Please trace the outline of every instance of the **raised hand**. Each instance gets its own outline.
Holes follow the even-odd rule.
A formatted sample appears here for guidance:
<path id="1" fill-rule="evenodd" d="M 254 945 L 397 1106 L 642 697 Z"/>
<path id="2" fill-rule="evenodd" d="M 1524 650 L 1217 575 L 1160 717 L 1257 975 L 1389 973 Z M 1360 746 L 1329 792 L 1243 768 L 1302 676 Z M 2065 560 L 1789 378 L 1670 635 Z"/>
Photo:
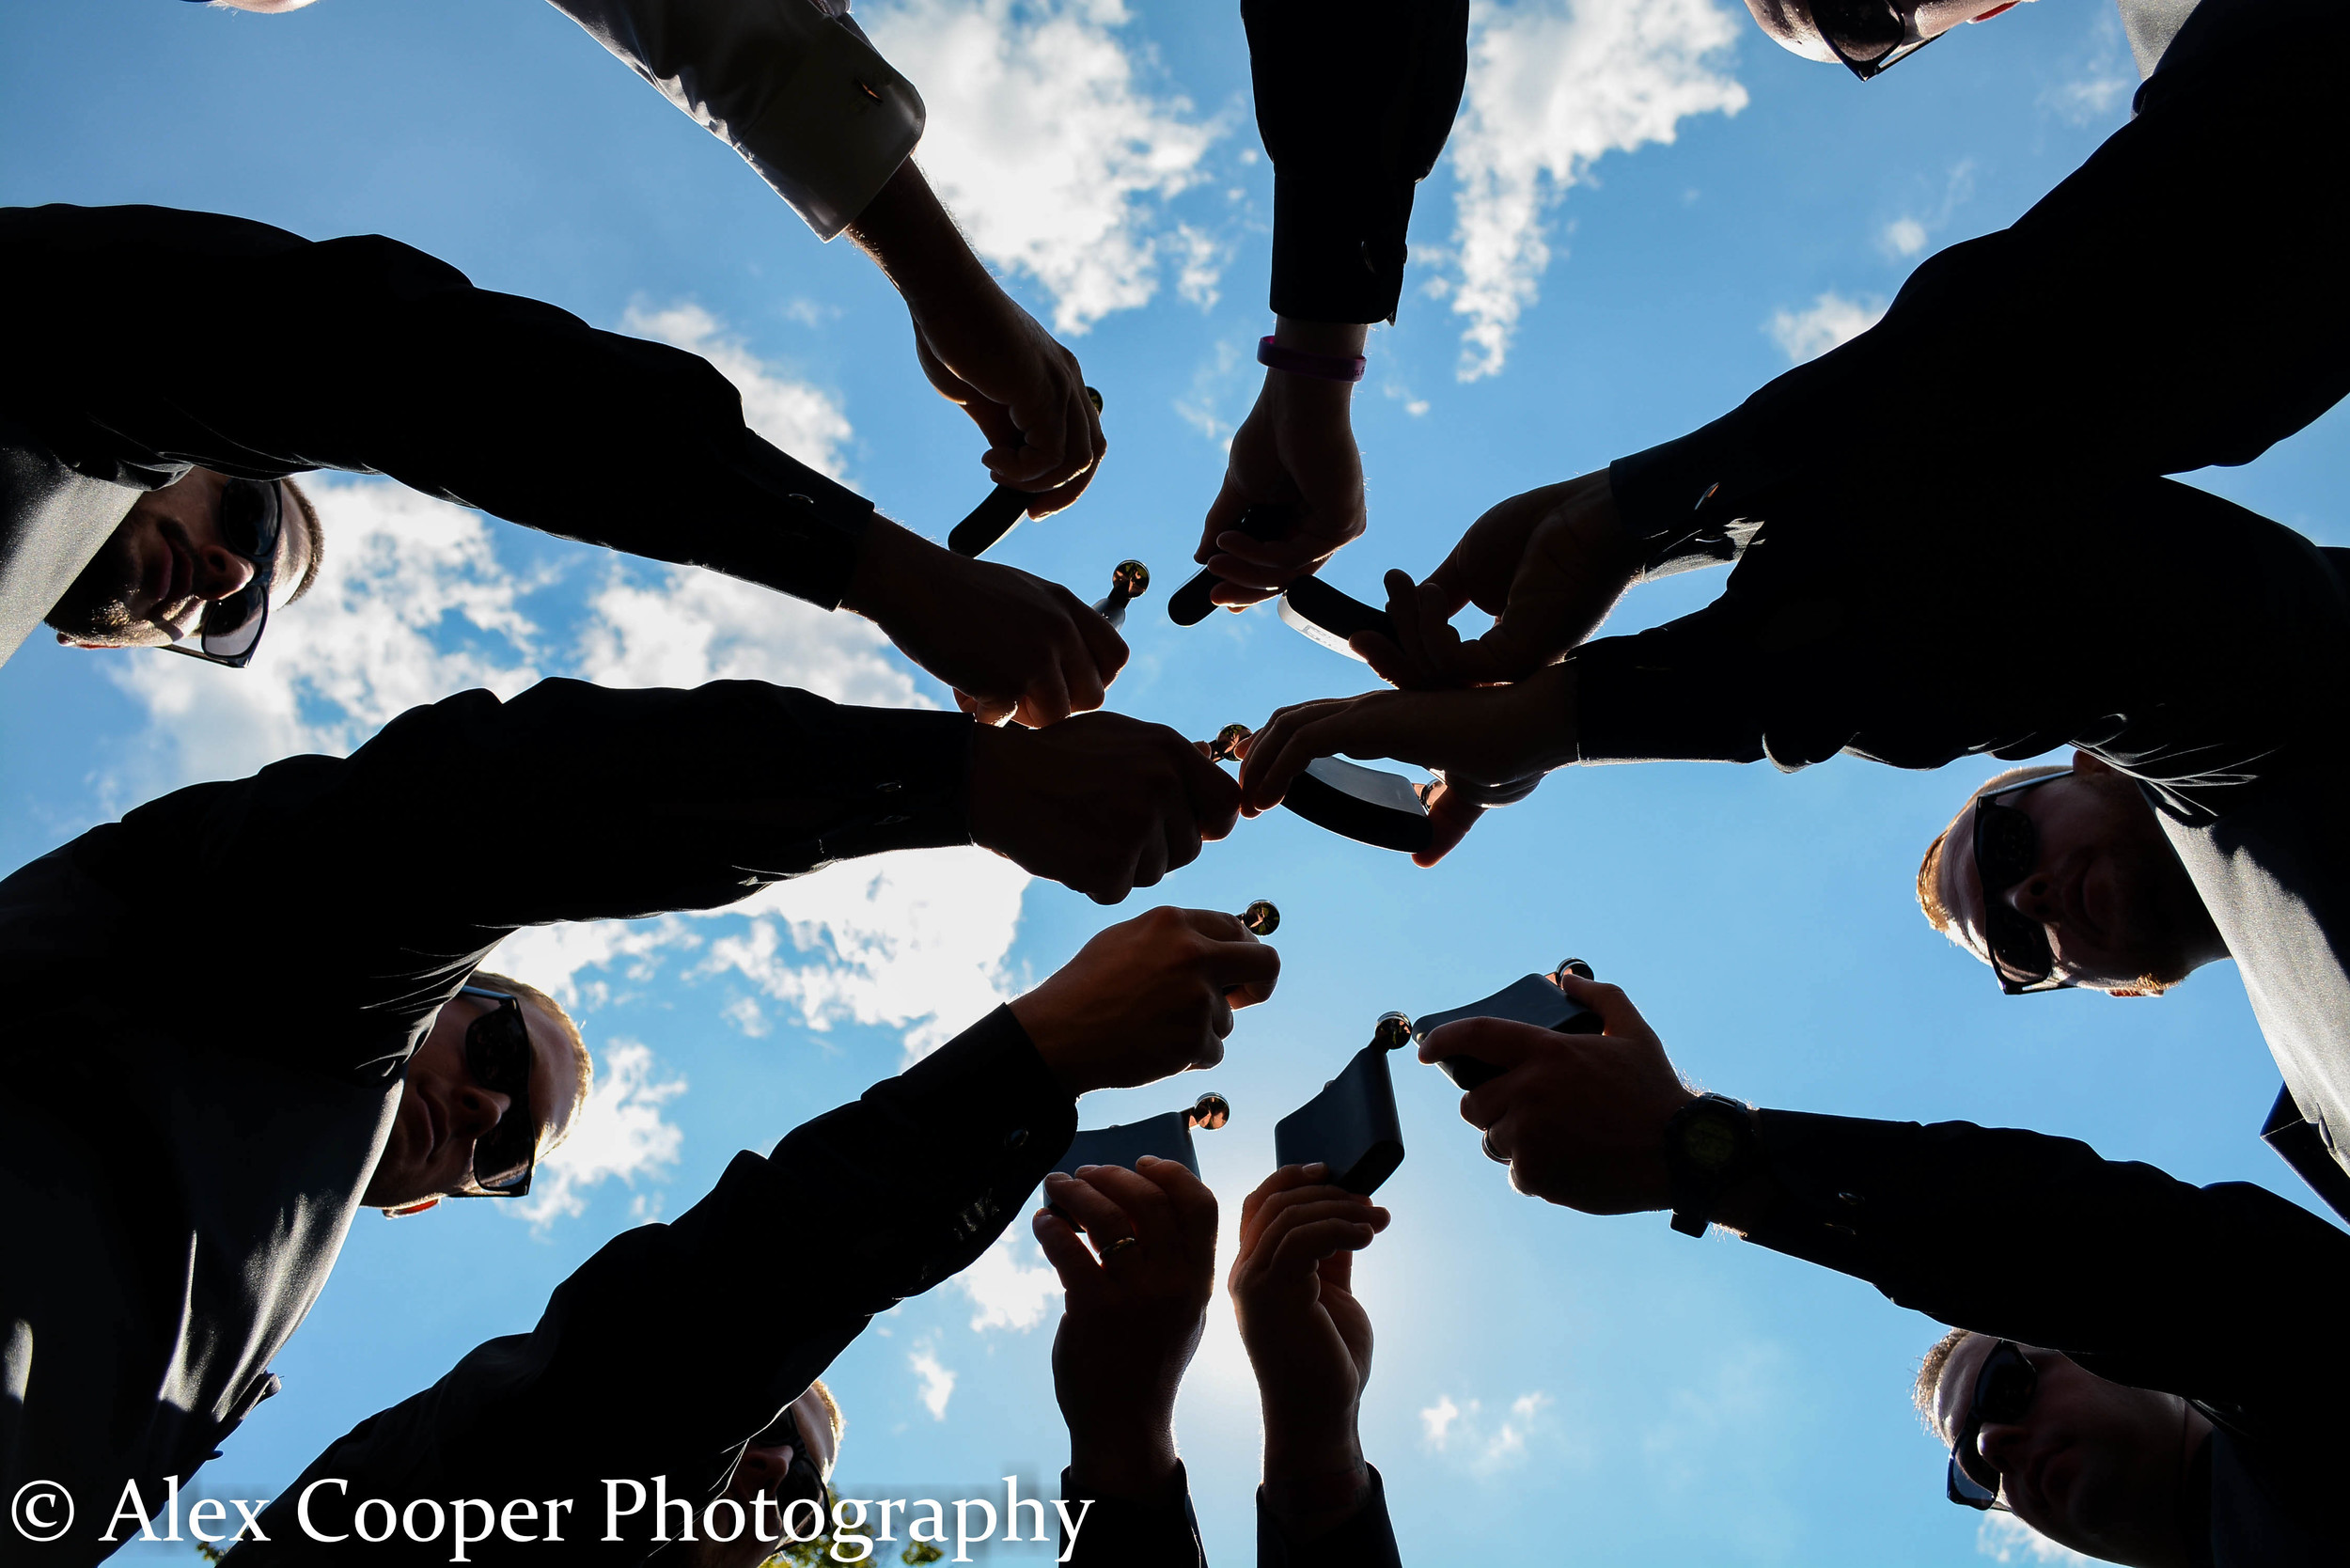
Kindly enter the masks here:
<path id="1" fill-rule="evenodd" d="M 1670 1208 L 1671 1191 L 1663 1141 L 1667 1123 L 1694 1096 L 1674 1069 L 1656 1035 L 1620 988 L 1565 973 L 1556 980 L 1568 997 L 1599 1012 L 1605 1031 L 1597 1035 L 1562 1035 L 1536 1026 L 1495 1019 L 1465 1019 L 1433 1030 L 1419 1048 L 1422 1062 L 1466 1056 L 1503 1071 L 1461 1098 L 1461 1117 L 1483 1131 L 1487 1155 L 1509 1166 L 1512 1184 L 1521 1192 L 1590 1214 L 1618 1214 Z"/>
<path id="2" fill-rule="evenodd" d="M 1010 1004 L 1011 1011 L 1054 1072 L 1073 1096 L 1097 1089 L 1137 1086 L 1192 1068 L 1212 1067 L 1221 1060 L 1235 1009 L 1265 1000 L 1278 980 L 1279 953 L 1255 937 L 1240 917 L 1223 913 L 1162 907 L 1104 930 L 1043 983 Z"/>
<path id="3" fill-rule="evenodd" d="M 1197 858 L 1203 841 L 1224 838 L 1237 822 L 1239 786 L 1176 731 L 1115 713 L 1094 713 L 1037 730 L 979 729 L 975 731 L 970 790 L 970 823 L 973 841 L 1105 904 L 1120 902 L 1133 887 L 1152 886 L 1167 872 Z"/>
<path id="4" fill-rule="evenodd" d="M 1181 1380 L 1199 1342 L 1213 1286 L 1218 1210 L 1214 1194 L 1180 1164 L 1144 1156 L 1136 1169 L 1086 1166 L 1075 1178 L 1057 1173 L 1046 1178 L 1045 1196 L 1090 1237 L 1091 1248 L 1068 1220 L 1047 1208 L 1034 1215 L 1034 1234 L 1065 1288 L 1065 1307 L 1053 1352 L 1056 1393 L 1071 1435 L 1073 1482 L 1082 1496 L 1149 1497 L 1168 1487 L 1176 1469 L 1171 1419 Z"/>
<path id="5" fill-rule="evenodd" d="M 1075 713 L 1096 709 L 1129 655 L 1126 644 L 1106 620 L 1066 588 L 1009 567 L 959 556 L 876 516 L 841 603 L 873 620 L 906 656 L 953 689 L 962 707 L 987 725 L 1012 718 L 1032 729 L 1055 724 Z"/>
<path id="6" fill-rule="evenodd" d="M 1370 1373 L 1373 1338 L 1369 1317 L 1351 1290 L 1352 1258 L 1389 1223 L 1388 1211 L 1329 1183 L 1326 1167 L 1286 1167 L 1270 1176 L 1245 1200 L 1239 1243 L 1229 1283 L 1243 1341 L 1258 1379 L 1265 1426 L 1264 1479 L 1267 1504 L 1298 1537 L 1318 1534 L 1348 1517 L 1368 1494 L 1369 1477 L 1357 1426 L 1360 1397 Z"/>
<path id="7" fill-rule="evenodd" d="M 1387 572 L 1388 610 L 1398 632 L 1393 643 L 1374 634 L 1360 635 L 1353 644 L 1381 676 L 1402 688 L 1421 690 L 1516 681 L 1556 661 L 1590 635 L 1637 575 L 1643 557 L 1639 544 L 1625 533 L 1615 508 L 1607 474 L 1605 470 L 1512 496 L 1483 513 L 1425 583 L 1415 584 L 1403 572 Z M 1492 629 L 1465 641 L 1449 622 L 1471 603 L 1497 618 Z"/>

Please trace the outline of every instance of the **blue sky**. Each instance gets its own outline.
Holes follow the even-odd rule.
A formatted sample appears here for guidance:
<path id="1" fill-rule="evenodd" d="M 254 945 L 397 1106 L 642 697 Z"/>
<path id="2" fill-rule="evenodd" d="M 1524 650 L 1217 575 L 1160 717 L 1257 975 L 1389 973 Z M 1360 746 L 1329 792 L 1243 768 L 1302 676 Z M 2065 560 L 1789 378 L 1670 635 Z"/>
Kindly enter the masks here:
<path id="1" fill-rule="evenodd" d="M 1721 0 L 1518 0 L 1478 7 L 1479 63 L 1453 151 L 1421 190 L 1401 322 L 1375 334 L 1358 409 L 1373 527 L 1329 572 L 1360 594 L 1391 564 L 1424 572 L 1485 505 L 1684 431 L 1870 319 L 1920 255 L 2011 222 L 2123 119 L 2135 72 L 2103 0 L 2044 0 L 1941 43 L 1872 86 L 1779 53 Z M 1806 772 L 1666 765 L 1563 775 L 1428 873 L 1276 813 L 1129 905 L 1280 903 L 1285 979 L 1212 1076 L 1088 1101 L 1090 1126 L 1225 1092 L 1237 1114 L 1200 1152 L 1230 1218 L 1271 1161 L 1272 1127 L 1363 1043 L 1381 1011 L 1449 1008 L 1573 951 L 1626 986 L 1703 1086 L 1793 1109 L 2036 1126 L 2203 1182 L 2246 1178 L 2305 1196 L 2253 1134 L 2278 1082 L 2231 966 L 2135 1005 L 2076 994 L 2011 1001 L 1921 923 L 1909 894 L 1919 851 L 1984 766 L 1914 776 L 1844 760 Z M 248 214 L 317 237 L 377 230 L 442 255 L 477 280 L 709 353 L 744 387 L 754 422 L 937 537 L 984 491 L 976 431 L 920 381 L 894 294 L 848 245 L 821 246 L 744 166 L 537 0 L 330 0 L 282 19 L 227 15 L 167 0 L 80 0 L 0 13 L 0 202 L 153 202 Z M 2031 1560 L 2033 1546 L 1940 1501 L 1940 1459 L 1906 1407 L 1908 1374 L 1935 1329 L 1861 1285 L 1720 1236 L 1691 1243 L 1656 1216 L 1590 1219 L 1514 1196 L 1434 1074 L 1397 1061 L 1409 1158 L 1382 1194 L 1397 1219 L 1357 1268 L 1380 1340 L 1363 1419 L 1408 1559 L 1821 1565 Z M 399 1224 L 364 1215 L 321 1301 L 278 1367 L 287 1385 L 204 1474 L 215 1494 L 266 1497 L 356 1419 L 426 1384 L 480 1338 L 527 1327 L 550 1288 L 611 1233 L 691 1202 L 741 1147 L 763 1147 L 1051 970 L 1106 917 L 1086 901 L 965 851 L 852 865 L 720 916 L 525 934 L 498 961 L 574 1001 L 607 1092 L 534 1215 L 462 1203 Z M 1111 705 L 1198 734 L 1368 679 L 1260 612 L 1180 632 L 1162 616 L 1257 380 L 1271 177 L 1255 140 L 1238 8 L 1150 0 L 888 0 L 857 10 L 931 102 L 923 160 L 1017 296 L 1062 332 L 1107 399 L 1108 463 L 1078 509 L 1016 533 L 998 556 L 1094 595 L 1128 554 L 1158 572 Z M 306 749 L 348 750 L 407 704 L 564 673 L 643 685 L 755 674 L 867 702 L 945 700 L 861 626 L 710 578 L 613 559 L 369 481 L 326 481 L 330 574 L 242 676 L 162 658 L 28 647 L 0 671 L 0 863 L 15 865 L 159 791 Z M 1007 1472 L 1050 1486 L 1065 1455 L 1046 1363 L 1058 1303 L 1022 1223 L 979 1269 L 879 1321 L 831 1374 L 851 1420 L 838 1480 L 852 1496 L 986 1495 Z M 1220 1296 L 1179 1423 L 1213 1556 L 1246 1560 L 1257 1431 L 1253 1390 Z M 2350 543 L 2329 503 L 2350 478 L 2334 416 L 2246 468 L 2195 479 L 2329 543 Z M 1711 572 L 1642 589 L 1616 629 L 1669 619 L 1719 591 Z M 822 1215 L 782 1244 L 828 1268 Z"/>

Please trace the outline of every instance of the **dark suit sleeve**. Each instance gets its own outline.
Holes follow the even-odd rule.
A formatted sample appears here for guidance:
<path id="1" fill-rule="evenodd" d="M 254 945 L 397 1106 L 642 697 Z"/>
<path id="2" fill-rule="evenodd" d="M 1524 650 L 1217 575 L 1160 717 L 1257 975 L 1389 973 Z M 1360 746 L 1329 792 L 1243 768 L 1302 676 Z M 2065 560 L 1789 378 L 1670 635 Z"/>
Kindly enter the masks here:
<path id="1" fill-rule="evenodd" d="M 2322 0 L 2205 0 L 2139 95 L 2138 116 L 2013 227 L 1946 249 L 1918 267 L 1878 325 L 1827 355 L 1778 377 L 1731 414 L 1679 440 L 1618 462 L 1611 470 L 1618 506 L 1658 568 L 1732 555 L 1730 524 L 1761 520 L 1782 529 L 1792 517 L 1779 486 L 1858 463 L 1888 473 L 1878 522 L 1888 533 L 1910 525 L 1906 506 L 1955 464 L 2007 473 L 2024 489 L 2049 477 L 2141 478 L 2248 461 L 2316 417 L 2350 389 L 2350 298 L 2338 285 L 2350 218 L 2341 203 L 2316 197 L 2350 180 L 2339 101 L 2339 61 L 2350 38 L 2350 16 Z"/>
<path id="2" fill-rule="evenodd" d="M 770 1424 L 877 1314 L 966 1268 L 998 1235 L 1075 1132 L 1075 1108 L 1009 1010 L 1000 1008 L 927 1059 L 788 1135 L 767 1157 L 739 1153 L 713 1191 L 671 1223 L 645 1225 L 619 1235 L 557 1288 L 533 1331 L 481 1345 L 431 1389 L 371 1419 L 322 1453 L 263 1520 L 274 1545 L 242 1550 L 239 1560 L 260 1564 L 310 1560 L 291 1511 L 310 1480 L 336 1476 L 350 1485 L 314 1497 L 311 1515 L 337 1532 L 362 1497 L 576 1497 L 563 1560 L 614 1564 L 642 1561 L 652 1525 L 650 1508 L 618 1522 L 624 1542 L 603 1542 L 606 1478 L 666 1479 L 669 1497 L 691 1497 L 697 1512 L 728 1475 L 744 1443 Z M 491 1542 L 476 1549 L 483 1560 L 539 1561 L 547 1547 Z M 446 1542 L 416 1548 L 418 1561 L 446 1561 Z"/>
<path id="3" fill-rule="evenodd" d="M 1189 1489 L 1185 1466 L 1179 1462 L 1167 1495 L 1153 1500 L 1104 1497 L 1082 1500 L 1070 1467 L 1061 1473 L 1060 1495 L 1071 1510 L 1085 1508 L 1073 1542 L 1064 1521 L 1059 1543 L 1061 1560 L 1077 1568 L 1206 1568 L 1207 1561 Z"/>
<path id="4" fill-rule="evenodd" d="M 1350 323 L 1394 320 L 1402 279 L 1414 191 L 1442 150 L 1463 92 L 1466 66 L 1467 0 L 1243 0 L 1259 128 L 1277 177 L 1270 307 L 1277 314 L 1308 321 Z"/>
<path id="5" fill-rule="evenodd" d="M 691 690 L 607 690 L 572 680 L 547 680 L 509 702 L 478 690 L 401 714 L 350 758 L 294 757 L 246 779 L 182 789 L 77 840 L 76 862 L 135 907 L 199 910 L 154 946 L 202 971 L 267 949 L 290 998 L 272 1017 L 336 1019 L 333 1031 L 288 1023 L 306 1055 L 346 1053 L 345 1065 L 399 1058 L 419 1028 L 500 939 L 520 926 L 718 907 L 829 862 L 889 850 L 966 843 L 969 720 L 957 713 L 854 708 L 757 682 L 719 682 Z"/>
<path id="6" fill-rule="evenodd" d="M 1400 1555 L 1385 1498 L 1384 1482 L 1375 1466 L 1370 1468 L 1370 1490 L 1361 1507 L 1341 1524 L 1319 1536 L 1304 1540 L 1292 1539 L 1267 1511 L 1261 1487 L 1257 1497 L 1258 1568 L 1400 1568 Z"/>
<path id="7" fill-rule="evenodd" d="M 152 490 L 196 465 L 263 479 L 321 467 L 385 474 L 413 488 L 550 533 L 665 561 L 701 565 L 835 607 L 861 550 L 872 505 L 763 441 L 744 426 L 738 391 L 698 356 L 599 330 L 539 301 L 478 289 L 447 263 L 381 236 L 313 242 L 244 219 L 149 207 L 0 211 L 0 284 L 17 300 L 40 302 L 14 321 L 1 404 L 38 432 L 70 465 L 89 477 Z"/>
<path id="8" fill-rule="evenodd" d="M 2336 1336 L 2339 1303 L 2350 1286 L 2350 1236 L 2267 1190 L 2239 1182 L 2197 1188 L 2141 1163 L 2107 1161 L 2078 1140 L 1957 1122 L 1919 1125 L 1764 1110 L 1760 1115 L 1760 1148 L 1783 1196 L 1747 1233 L 1748 1240 L 1869 1281 L 1894 1301 L 1953 1325 L 2063 1351 L 2104 1377 L 2196 1398 L 2256 1429 L 2341 1408 L 2350 1383 L 2322 1348 Z"/>

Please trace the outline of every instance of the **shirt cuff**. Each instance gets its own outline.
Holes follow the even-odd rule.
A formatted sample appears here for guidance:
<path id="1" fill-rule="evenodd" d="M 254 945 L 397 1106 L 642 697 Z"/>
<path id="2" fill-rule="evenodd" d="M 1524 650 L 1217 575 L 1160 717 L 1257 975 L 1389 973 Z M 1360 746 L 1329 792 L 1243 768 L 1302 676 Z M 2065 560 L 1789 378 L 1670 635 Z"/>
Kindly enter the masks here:
<path id="1" fill-rule="evenodd" d="M 1600 639 L 1574 651 L 1577 761 L 1593 764 L 1667 760 L 1748 762 L 1763 758 L 1761 728 L 1749 706 L 1750 693 L 1735 664 L 1726 663 L 1719 651 L 1684 623 L 1692 617 L 1636 635 Z"/>
<path id="2" fill-rule="evenodd" d="M 1118 1568 L 1207 1568 L 1184 1467 L 1179 1459 L 1169 1490 L 1159 1498 L 1146 1499 L 1108 1497 L 1086 1499 L 1086 1510 L 1073 1542 L 1064 1526 L 1060 1537 L 1061 1560 L 1083 1568 L 1089 1564 L 1114 1565 Z M 1078 1499 L 1071 1467 L 1061 1471 L 1060 1497 L 1068 1501 Z"/>
<path id="3" fill-rule="evenodd" d="M 1347 185 L 1325 178 L 1321 171 L 1277 172 L 1270 304 L 1275 314 L 1297 320 L 1345 324 L 1394 321 L 1406 260 L 1405 238 L 1415 190 L 1412 180 Z"/>
<path id="4" fill-rule="evenodd" d="M 746 449 L 736 472 L 743 484 L 734 515 L 708 519 L 690 563 L 789 594 L 824 609 L 837 610 L 861 556 L 875 512 L 874 503 L 746 431 Z"/>
<path id="5" fill-rule="evenodd" d="M 917 145 L 925 128 L 926 111 L 917 91 L 866 39 L 862 32 L 841 18 L 812 30 L 790 77 L 771 87 L 757 117 L 730 127 L 729 139 L 744 159 L 824 241 L 834 239 L 880 192 Z"/>
<path id="6" fill-rule="evenodd" d="M 962 846 L 969 843 L 969 776 L 973 721 L 962 713 L 843 707 L 840 742 L 812 764 L 825 770 L 824 792 L 857 802 L 863 809 L 822 833 L 814 860 L 823 863 L 904 850 Z"/>
<path id="7" fill-rule="evenodd" d="M 1258 1568 L 1400 1568 L 1400 1555 L 1385 1498 L 1383 1480 L 1375 1466 L 1369 1466 L 1370 1485 L 1362 1503 L 1354 1513 L 1335 1528 L 1308 1540 L 1291 1538 L 1265 1506 L 1263 1488 L 1258 1489 Z"/>
<path id="8" fill-rule="evenodd" d="M 1617 460 L 1608 467 L 1612 499 L 1626 530 L 1642 543 L 1644 552 L 1643 579 L 1736 559 L 1752 529 L 1740 530 L 1736 500 L 1747 493 L 1733 414 L 1676 440 Z"/>

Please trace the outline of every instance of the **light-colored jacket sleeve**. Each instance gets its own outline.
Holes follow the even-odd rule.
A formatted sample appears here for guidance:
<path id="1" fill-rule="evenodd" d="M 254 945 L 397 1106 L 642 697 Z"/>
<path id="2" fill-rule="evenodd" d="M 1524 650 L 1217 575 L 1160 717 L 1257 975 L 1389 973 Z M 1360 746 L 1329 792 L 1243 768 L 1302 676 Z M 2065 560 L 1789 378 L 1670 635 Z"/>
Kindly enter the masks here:
<path id="1" fill-rule="evenodd" d="M 550 0 L 689 116 L 733 148 L 827 242 L 861 212 L 914 149 L 924 128 L 925 109 L 914 86 L 885 61 L 849 15 L 850 0 Z"/>

